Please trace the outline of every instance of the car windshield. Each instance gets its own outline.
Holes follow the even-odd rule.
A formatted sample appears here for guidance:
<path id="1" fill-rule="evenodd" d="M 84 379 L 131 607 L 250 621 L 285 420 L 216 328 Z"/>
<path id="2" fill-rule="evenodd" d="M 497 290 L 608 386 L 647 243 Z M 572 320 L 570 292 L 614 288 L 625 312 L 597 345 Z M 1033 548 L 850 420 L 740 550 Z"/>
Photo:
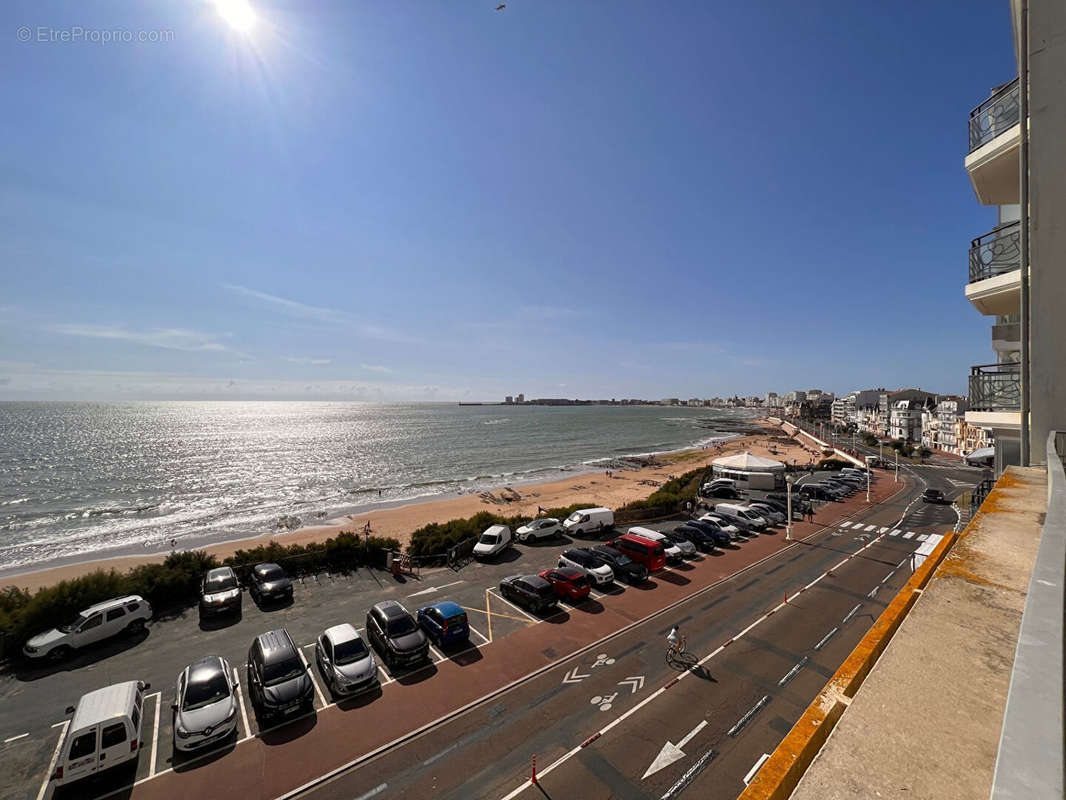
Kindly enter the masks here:
<path id="1" fill-rule="evenodd" d="M 278 566 L 274 565 L 269 567 L 263 568 L 258 571 L 258 576 L 260 580 L 269 581 L 277 580 L 284 577 L 284 571 Z"/>
<path id="2" fill-rule="evenodd" d="M 611 558 L 615 564 L 620 566 L 624 566 L 631 563 L 631 559 L 624 554 L 620 553 L 616 555 L 612 554 L 607 554 L 609 558 Z"/>
<path id="3" fill-rule="evenodd" d="M 408 615 L 403 616 L 391 619 L 388 623 L 388 634 L 391 636 L 400 636 L 412 633 L 416 629 L 416 625 L 412 617 Z"/>
<path id="4" fill-rule="evenodd" d="M 183 700 L 182 710 L 192 710 L 204 707 L 229 697 L 229 687 L 223 673 L 219 671 L 212 674 L 204 680 L 190 681 Z"/>
<path id="5" fill-rule="evenodd" d="M 237 584 L 233 575 L 221 575 L 208 578 L 205 582 L 204 590 L 208 593 L 214 593 L 228 590 L 236 588 Z"/>
<path id="6" fill-rule="evenodd" d="M 581 522 L 584 515 L 579 512 L 574 512 L 569 516 L 567 521 L 572 522 Z"/>
<path id="7" fill-rule="evenodd" d="M 481 544 L 486 544 L 491 545 L 495 544 L 499 542 L 499 534 L 494 534 L 486 533 L 481 536 L 480 541 Z"/>
<path id="8" fill-rule="evenodd" d="M 64 633 L 70 633 L 80 627 L 88 618 L 83 615 L 79 615 L 72 620 L 57 627 L 58 630 Z"/>
<path id="9" fill-rule="evenodd" d="M 365 643 L 359 638 L 354 638 L 347 641 L 341 642 L 335 645 L 334 650 L 334 662 L 339 665 L 348 664 L 362 659 L 366 657 L 368 652 Z"/>
<path id="10" fill-rule="evenodd" d="M 265 685 L 272 686 L 298 677 L 304 670 L 303 664 L 298 657 L 293 657 L 276 662 L 270 663 L 265 663 L 263 671 Z"/>

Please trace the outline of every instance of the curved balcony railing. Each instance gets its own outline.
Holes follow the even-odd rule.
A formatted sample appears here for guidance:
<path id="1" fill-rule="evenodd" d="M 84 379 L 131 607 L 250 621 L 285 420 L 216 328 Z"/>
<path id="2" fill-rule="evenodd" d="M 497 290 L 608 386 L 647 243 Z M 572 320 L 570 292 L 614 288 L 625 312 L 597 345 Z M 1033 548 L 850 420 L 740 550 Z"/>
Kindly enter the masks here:
<path id="1" fill-rule="evenodd" d="M 997 364 L 972 366 L 969 381 L 969 408 L 973 411 L 1016 411 L 1020 409 L 1020 364 L 1015 362 L 1006 362 Z"/>
<path id="2" fill-rule="evenodd" d="M 971 112 L 969 122 L 969 152 L 971 153 L 1007 130 L 1019 121 L 1019 84 L 1017 78 L 1003 86 Z"/>
<path id="3" fill-rule="evenodd" d="M 1011 271 L 1020 269 L 1021 258 L 1020 243 L 1020 223 L 1016 221 L 1002 225 L 982 236 L 972 240 L 969 252 L 969 284 Z"/>

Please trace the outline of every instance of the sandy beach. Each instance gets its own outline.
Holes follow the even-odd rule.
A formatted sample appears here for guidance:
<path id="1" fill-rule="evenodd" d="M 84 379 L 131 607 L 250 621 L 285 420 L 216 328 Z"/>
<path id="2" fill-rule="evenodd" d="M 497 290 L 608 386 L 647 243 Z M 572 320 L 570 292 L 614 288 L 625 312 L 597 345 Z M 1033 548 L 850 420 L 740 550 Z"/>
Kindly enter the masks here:
<path id="1" fill-rule="evenodd" d="M 755 422 L 767 426 L 765 431 L 732 439 L 719 447 L 683 451 L 655 457 L 649 465 L 640 469 L 616 471 L 608 478 L 604 472 L 585 473 L 559 480 L 506 487 L 489 492 L 416 502 L 328 521 L 321 525 L 209 545 L 202 549 L 222 559 L 240 550 L 275 541 L 283 544 L 308 543 L 323 540 L 344 530 L 361 531 L 369 520 L 373 535 L 397 538 L 405 546 L 412 531 L 426 524 L 470 516 L 481 511 L 492 511 L 506 515 L 536 516 L 538 507 L 558 507 L 580 502 L 590 502 L 612 508 L 646 497 L 671 476 L 706 465 L 716 458 L 746 451 L 769 458 L 806 463 L 815 455 L 812 449 L 787 438 L 767 421 L 761 420 Z M 121 556 L 62 565 L 0 578 L 0 585 L 22 587 L 30 591 L 99 569 L 124 569 L 164 559 L 165 552 L 146 555 Z"/>

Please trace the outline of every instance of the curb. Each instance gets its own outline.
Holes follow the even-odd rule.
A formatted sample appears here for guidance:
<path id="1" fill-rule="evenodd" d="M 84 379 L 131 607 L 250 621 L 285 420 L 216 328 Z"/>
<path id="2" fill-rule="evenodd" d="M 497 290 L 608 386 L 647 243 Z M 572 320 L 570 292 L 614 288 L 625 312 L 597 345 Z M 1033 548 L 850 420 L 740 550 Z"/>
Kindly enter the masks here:
<path id="1" fill-rule="evenodd" d="M 944 558 L 959 537 L 959 533 L 952 531 L 946 534 L 933 552 L 913 574 L 867 633 L 756 774 L 737 800 L 787 800 L 827 739 L 869 673 Z"/>

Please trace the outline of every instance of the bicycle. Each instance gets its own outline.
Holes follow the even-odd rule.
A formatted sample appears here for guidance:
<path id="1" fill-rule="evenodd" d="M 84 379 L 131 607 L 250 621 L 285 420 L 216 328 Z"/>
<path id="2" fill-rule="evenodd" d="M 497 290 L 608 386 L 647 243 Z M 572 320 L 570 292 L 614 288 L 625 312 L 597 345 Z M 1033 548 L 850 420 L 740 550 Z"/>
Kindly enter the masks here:
<path id="1" fill-rule="evenodd" d="M 680 634 L 677 641 L 669 643 L 667 651 L 667 660 L 669 661 L 685 654 L 687 646 L 687 639 L 684 634 Z"/>

